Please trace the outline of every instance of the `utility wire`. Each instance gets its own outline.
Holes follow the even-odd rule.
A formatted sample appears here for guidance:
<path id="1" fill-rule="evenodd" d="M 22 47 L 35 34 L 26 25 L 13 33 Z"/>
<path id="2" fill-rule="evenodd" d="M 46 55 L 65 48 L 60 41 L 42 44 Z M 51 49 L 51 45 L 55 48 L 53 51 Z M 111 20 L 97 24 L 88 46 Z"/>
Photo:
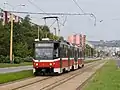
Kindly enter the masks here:
<path id="1" fill-rule="evenodd" d="M 46 13 L 48 15 L 47 13 L 40 8 L 34 3 L 29 0 L 28 1 L 28 2 L 35 6 L 35 7 L 44 13 Z M 59 24 L 61 24 L 62 25 L 58 20 L 58 17 L 57 20 L 54 21 L 49 28 L 53 26 L 53 24 L 57 21 L 59 31 L 58 29 L 58 32 L 60 32 L 60 30 Z M 51 17 L 50 14 L 49 16 Z M 46 20 L 45 23 L 46 25 Z M 63 26 L 64 26 L 65 25 L 63 25 Z"/>
<path id="2" fill-rule="evenodd" d="M 60 25 L 63 26 L 64 26 L 67 21 L 67 16 L 63 15 L 66 17 L 60 17 L 63 18 L 61 21 Z"/>
<path id="3" fill-rule="evenodd" d="M 45 13 L 45 11 L 43 10 L 34 3 L 32 1 L 28 0 L 28 2 L 34 6 L 41 11 Z"/>
<path id="4" fill-rule="evenodd" d="M 82 12 L 86 15 L 86 14 L 89 15 L 91 16 L 89 17 L 93 17 L 95 19 L 94 24 L 95 27 L 96 25 L 96 16 L 92 13 L 85 13 L 84 11 L 79 5 L 76 1 L 77 0 L 72 0 Z"/>
<path id="5" fill-rule="evenodd" d="M 36 12 L 38 13 L 34 12 L 23 12 L 13 11 L 9 11 L 7 12 L 16 13 L 29 14 L 34 14 L 47 15 L 62 15 L 73 16 L 77 16 L 84 15 L 82 16 L 89 15 L 87 16 L 91 15 L 91 17 L 94 17 L 95 21 L 94 26 L 96 26 L 96 18 L 94 14 L 90 13 L 86 13 L 82 14 L 78 13 L 50 13 L 44 12 L 46 13 Z"/>
<path id="6" fill-rule="evenodd" d="M 94 26 L 96 26 L 96 18 L 94 14 L 90 13 L 86 13 L 82 14 L 78 13 L 49 13 L 45 12 L 47 13 L 36 12 L 38 13 L 34 12 L 23 12 L 13 11 L 9 11 L 7 12 L 16 13 L 29 14 L 34 14 L 47 15 L 61 15 L 74 16 L 78 16 L 82 15 L 83 16 L 87 15 L 87 16 L 91 15 L 91 17 L 94 17 L 95 21 Z"/>
<path id="7" fill-rule="evenodd" d="M 29 14 L 34 14 L 47 15 L 63 15 L 74 16 L 85 15 L 89 15 L 87 16 L 92 15 L 94 14 L 86 13 L 82 14 L 78 13 L 67 13 L 63 12 L 59 13 L 59 12 L 54 13 L 50 12 L 42 13 L 44 12 L 29 12 L 17 11 L 9 11 L 7 12 L 16 13 Z"/>
<path id="8" fill-rule="evenodd" d="M 27 1 L 45 14 L 45 15 L 54 15 L 54 14 L 49 14 L 49 13 L 47 13 L 35 4 L 36 4 L 29 0 Z M 75 0 L 72 1 L 78 6 L 78 7 L 84 13 L 84 15 L 89 15 L 85 13 L 84 11 Z M 67 17 L 65 17 L 65 21 L 63 22 L 63 24 L 59 22 L 63 27 L 65 23 L 67 21 Z M 94 18 L 96 19 L 95 15 Z M 94 25 L 96 25 L 96 23 Z M 31 13 L 28 13 L 31 14 Z M 60 15 L 60 12 L 59 15 Z M 64 15 L 64 14 L 61 14 Z M 69 15 L 71 15 L 69 14 Z M 93 16 L 93 14 L 92 15 Z M 57 15 L 57 14 L 56 14 Z M 90 15 L 90 14 L 89 14 Z M 96 21 L 96 20 L 95 20 Z"/>
<path id="9" fill-rule="evenodd" d="M 72 0 L 82 12 L 85 13 L 84 11 L 79 5 L 76 1 L 77 0 Z"/>
<path id="10" fill-rule="evenodd" d="M 53 25 L 54 23 L 55 25 L 56 19 L 50 26 L 49 28 L 51 28 Z"/>
<path id="11" fill-rule="evenodd" d="M 32 1 L 28 0 L 29 3 L 31 4 L 44 13 L 46 13 L 47 16 L 48 14 L 46 12 L 39 7 L 34 3 Z M 63 24 L 59 22 L 63 27 L 64 25 Z"/>
<path id="12" fill-rule="evenodd" d="M 64 26 L 67 20 L 67 16 L 66 16 L 64 21 L 63 24 Z"/>

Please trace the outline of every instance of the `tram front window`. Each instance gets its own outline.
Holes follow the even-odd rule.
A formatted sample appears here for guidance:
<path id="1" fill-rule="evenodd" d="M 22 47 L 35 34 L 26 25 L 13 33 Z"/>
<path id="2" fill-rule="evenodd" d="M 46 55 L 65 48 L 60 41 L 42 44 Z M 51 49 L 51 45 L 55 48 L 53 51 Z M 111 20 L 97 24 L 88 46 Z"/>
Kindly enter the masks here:
<path id="1" fill-rule="evenodd" d="M 36 47 L 35 52 L 36 59 L 41 60 L 46 60 L 53 59 L 53 48 L 37 48 Z"/>

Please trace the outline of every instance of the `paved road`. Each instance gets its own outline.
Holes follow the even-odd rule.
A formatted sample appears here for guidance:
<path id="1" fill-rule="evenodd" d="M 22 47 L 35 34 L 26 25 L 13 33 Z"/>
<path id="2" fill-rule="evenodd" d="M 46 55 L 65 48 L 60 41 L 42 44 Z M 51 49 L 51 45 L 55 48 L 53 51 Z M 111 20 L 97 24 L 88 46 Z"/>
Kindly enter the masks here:
<path id="1" fill-rule="evenodd" d="M 32 69 L 32 65 L 30 66 L 24 66 L 14 67 L 4 68 L 0 68 L 0 73 L 5 73 L 16 72 L 26 70 L 31 70 Z"/>

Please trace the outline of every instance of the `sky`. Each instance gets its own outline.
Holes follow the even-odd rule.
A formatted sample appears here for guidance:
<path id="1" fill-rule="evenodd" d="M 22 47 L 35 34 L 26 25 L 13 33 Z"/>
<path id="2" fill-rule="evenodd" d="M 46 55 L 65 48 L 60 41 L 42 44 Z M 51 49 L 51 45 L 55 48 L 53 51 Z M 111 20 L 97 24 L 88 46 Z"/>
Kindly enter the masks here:
<path id="1" fill-rule="evenodd" d="M 60 25 L 61 34 L 60 32 L 60 34 L 66 38 L 70 35 L 78 33 L 84 34 L 87 36 L 87 40 L 120 40 L 120 4 L 120 0 L 76 0 L 80 7 L 87 13 L 92 13 L 96 16 L 97 20 L 97 24 L 98 25 L 94 26 L 94 18 L 93 18 L 89 16 L 59 16 L 61 24 L 62 23 L 64 22 L 66 17 L 67 17 L 66 21 L 64 26 Z M 19 11 L 39 12 L 43 12 L 39 9 L 41 9 L 45 12 L 62 12 L 69 13 L 67 12 L 74 13 L 83 13 L 76 5 L 72 0 L 28 0 L 34 3 L 38 8 L 37 8 L 27 0 L 1 0 L 0 3 L 0 7 L 6 10 L 13 10 L 13 9 L 10 5 L 11 5 L 14 6 L 14 10 Z M 34 22 L 40 25 L 44 25 L 44 20 L 42 19 L 40 19 L 46 15 L 30 15 L 32 22 Z M 54 21 L 53 19 L 49 19 L 48 21 L 47 19 L 47 25 L 50 26 L 52 25 L 50 24 Z M 50 28 L 51 32 L 54 32 L 54 29 L 52 28 L 56 27 L 57 29 L 57 25 L 56 23 Z M 22 17 L 27 16 L 24 14 L 16 14 Z M 17 6 L 21 4 L 25 4 L 25 6 L 23 7 L 19 7 Z M 9 5 L 8 5 L 3 3 L 6 2 L 9 4 Z M 104 20 L 101 22 L 99 21 Z"/>

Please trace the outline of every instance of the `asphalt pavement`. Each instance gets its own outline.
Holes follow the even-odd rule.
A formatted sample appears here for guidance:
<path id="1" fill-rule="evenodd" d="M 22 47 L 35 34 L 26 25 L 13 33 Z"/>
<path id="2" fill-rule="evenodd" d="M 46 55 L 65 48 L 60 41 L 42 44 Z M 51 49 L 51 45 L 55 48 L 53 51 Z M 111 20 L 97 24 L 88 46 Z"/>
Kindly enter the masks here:
<path id="1" fill-rule="evenodd" d="M 0 73 L 6 73 L 17 72 L 25 70 L 32 70 L 33 68 L 33 66 L 31 65 L 29 66 L 25 66 L 13 67 L 4 68 L 0 68 Z"/>

